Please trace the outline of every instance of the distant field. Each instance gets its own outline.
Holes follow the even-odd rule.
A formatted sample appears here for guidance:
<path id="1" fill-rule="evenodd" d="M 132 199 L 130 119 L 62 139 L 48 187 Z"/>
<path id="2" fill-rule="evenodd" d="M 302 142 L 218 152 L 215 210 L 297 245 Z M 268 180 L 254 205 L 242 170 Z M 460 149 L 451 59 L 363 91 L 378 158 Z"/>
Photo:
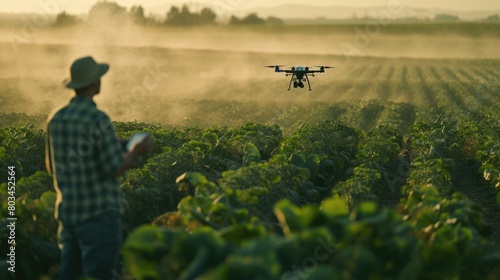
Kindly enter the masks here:
<path id="1" fill-rule="evenodd" d="M 69 76 L 68 66 L 75 57 L 92 53 L 97 59 L 111 63 L 111 72 L 104 77 L 102 95 L 98 97 L 99 104 L 115 119 L 186 125 L 196 118 L 201 126 L 220 124 L 240 125 L 247 121 L 257 119 L 262 122 L 270 122 L 261 113 L 254 110 L 255 106 L 276 108 L 272 115 L 290 114 L 281 110 L 287 103 L 307 110 L 311 102 L 335 103 L 340 101 L 373 100 L 410 103 L 417 106 L 438 110 L 452 106 L 456 112 L 465 117 L 471 114 L 500 119 L 498 115 L 500 84 L 500 60 L 490 59 L 424 59 L 381 57 L 354 57 L 347 60 L 344 56 L 307 54 L 294 55 L 236 51 L 230 52 L 215 50 L 186 50 L 151 47 L 120 47 L 92 45 L 51 45 L 27 44 L 19 46 L 17 55 L 2 56 L 0 63 L 6 66 L 0 69 L 0 112 L 23 112 L 33 114 L 47 114 L 57 105 L 67 101 L 73 93 L 63 88 L 63 80 Z M 276 64 L 305 65 L 330 65 L 338 67 L 311 79 L 313 92 L 298 89 L 287 92 L 289 79 L 283 74 L 278 74 L 262 66 Z M 208 111 L 203 104 L 210 100 L 225 101 L 232 108 L 239 107 L 244 114 L 221 108 Z M 0 44 L 1 53 L 12 52 L 10 43 Z"/>
<path id="2" fill-rule="evenodd" d="M 242 27 L 226 26 L 191 28 L 142 28 L 135 26 L 120 26 L 120 32 L 115 32 L 117 27 L 104 27 L 86 30 L 77 27 L 34 29 L 32 33 L 23 33 L 23 26 L 0 28 L 0 88 L 0 112 L 20 112 L 46 115 L 59 104 L 66 102 L 72 94 L 63 88 L 63 80 L 68 77 L 70 63 L 77 57 L 91 54 L 97 59 L 111 63 L 111 72 L 104 77 L 102 95 L 98 97 L 99 105 L 115 119 L 123 121 L 135 120 L 176 125 L 194 124 L 204 126 L 223 124 L 237 126 L 249 121 L 272 123 L 277 119 L 287 118 L 304 110 L 317 110 L 314 120 L 325 118 L 326 113 L 312 107 L 311 102 L 329 104 L 357 100 L 376 100 L 386 102 L 403 102 L 436 111 L 453 107 L 458 118 L 471 116 L 498 119 L 500 64 L 500 36 L 496 36 L 500 29 L 498 24 L 459 23 L 455 24 L 391 24 L 381 27 L 380 33 L 371 37 L 362 48 L 356 48 L 356 40 L 360 40 L 355 30 L 366 30 L 361 25 L 279 26 Z M 286 91 L 289 80 L 284 74 L 278 74 L 262 66 L 275 64 L 300 65 L 329 65 L 338 67 L 311 79 L 313 91 L 301 90 Z M 354 46 L 357 56 L 345 56 L 339 46 Z"/>
<path id="3" fill-rule="evenodd" d="M 474 37 L 479 36 L 496 36 L 500 35 L 500 23 L 468 22 L 457 22 L 453 23 L 433 22 L 411 23 L 393 22 L 388 21 L 379 23 L 381 31 L 386 34 L 401 35 L 419 34 L 427 36 L 432 35 L 457 35 Z M 317 34 L 333 32 L 342 33 L 352 33 L 355 28 L 359 28 L 364 29 L 367 25 L 371 27 L 377 25 L 377 21 L 371 19 L 364 22 L 350 23 L 316 24 L 291 24 L 271 26 L 227 26 L 222 28 L 231 29 L 238 29 L 257 30 L 260 32 L 268 32 L 272 33 L 277 31 L 289 33 Z"/>
<path id="4" fill-rule="evenodd" d="M 326 55 L 357 56 L 432 58 L 500 58 L 498 47 L 500 43 L 500 24 L 472 23 L 439 24 L 435 23 L 413 24 L 390 23 L 386 25 L 380 25 L 375 22 L 370 21 L 365 24 L 309 25 L 263 26 L 216 26 L 185 28 L 163 27 L 139 27 L 125 24 L 118 26 L 101 25 L 91 28 L 79 27 L 57 28 L 34 28 L 27 24 L 19 24 L 15 27 L 0 27 L 0 42 L 33 43 L 39 44 L 102 45 L 183 49 L 211 50 L 266 53 Z M 115 32 L 119 28 L 120 32 Z"/>

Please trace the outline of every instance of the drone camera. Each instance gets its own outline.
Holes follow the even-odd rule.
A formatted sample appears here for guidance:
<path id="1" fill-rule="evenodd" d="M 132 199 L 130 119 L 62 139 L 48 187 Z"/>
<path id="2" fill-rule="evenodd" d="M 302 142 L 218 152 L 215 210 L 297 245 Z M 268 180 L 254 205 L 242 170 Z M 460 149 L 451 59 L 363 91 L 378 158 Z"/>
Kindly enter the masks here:
<path id="1" fill-rule="evenodd" d="M 304 84 L 302 82 L 298 82 L 297 85 L 298 87 L 303 88 L 304 88 Z"/>

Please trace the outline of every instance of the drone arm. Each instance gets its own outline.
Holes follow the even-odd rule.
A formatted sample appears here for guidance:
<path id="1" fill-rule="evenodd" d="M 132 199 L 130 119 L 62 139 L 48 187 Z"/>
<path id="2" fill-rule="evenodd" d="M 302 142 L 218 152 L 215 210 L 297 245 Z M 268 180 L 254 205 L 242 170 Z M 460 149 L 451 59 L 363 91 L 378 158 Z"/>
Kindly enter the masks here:
<path id="1" fill-rule="evenodd" d="M 310 70 L 306 73 L 314 74 L 315 73 L 323 73 L 326 71 L 322 70 L 324 71 L 318 70 Z"/>

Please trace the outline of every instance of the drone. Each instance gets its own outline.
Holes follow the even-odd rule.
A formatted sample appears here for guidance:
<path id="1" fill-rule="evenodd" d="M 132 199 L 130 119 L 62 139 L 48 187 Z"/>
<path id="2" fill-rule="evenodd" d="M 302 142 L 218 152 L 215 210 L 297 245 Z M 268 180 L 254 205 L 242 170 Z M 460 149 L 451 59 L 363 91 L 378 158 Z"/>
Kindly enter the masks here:
<path id="1" fill-rule="evenodd" d="M 312 91 L 310 83 L 308 74 L 311 74 L 312 77 L 314 77 L 316 73 L 325 73 L 325 69 L 336 68 L 329 66 L 314 66 L 315 68 L 319 68 L 319 70 L 312 70 L 306 66 L 294 66 L 289 69 L 284 70 L 280 68 L 286 65 L 276 65 L 274 66 L 264 66 L 270 68 L 274 68 L 276 73 L 286 73 L 287 78 L 290 74 L 292 76 L 289 84 L 288 91 L 292 90 L 291 89 L 292 83 L 294 88 L 304 88 L 304 84 L 303 82 L 307 81 L 309 89 L 309 91 Z"/>

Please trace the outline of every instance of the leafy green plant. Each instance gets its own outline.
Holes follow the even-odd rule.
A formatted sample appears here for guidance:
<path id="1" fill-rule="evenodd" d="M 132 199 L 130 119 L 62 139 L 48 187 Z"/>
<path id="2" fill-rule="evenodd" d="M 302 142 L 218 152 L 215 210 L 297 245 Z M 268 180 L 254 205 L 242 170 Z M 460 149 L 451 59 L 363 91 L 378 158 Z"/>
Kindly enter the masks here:
<path id="1" fill-rule="evenodd" d="M 15 206 L 16 224 L 15 247 L 16 261 L 16 277 L 23 279 L 37 279 L 44 275 L 54 275 L 60 256 L 60 252 L 56 240 L 56 235 L 58 224 L 54 217 L 54 209 L 56 197 L 56 193 L 47 191 L 42 194 L 40 198 L 34 199 L 29 198 L 27 194 L 17 198 Z M 10 245 L 6 242 L 7 237 L 11 235 L 7 226 L 10 222 L 5 218 L 10 217 L 8 207 L 7 198 L 3 193 L 0 198 L 2 202 L 1 217 L 2 219 L 0 233 L 2 240 L 0 247 L 0 251 L 7 252 Z M 2 263 L 6 263 L 6 260 L 2 259 Z M 4 185 L 1 189 L 6 189 Z"/>

